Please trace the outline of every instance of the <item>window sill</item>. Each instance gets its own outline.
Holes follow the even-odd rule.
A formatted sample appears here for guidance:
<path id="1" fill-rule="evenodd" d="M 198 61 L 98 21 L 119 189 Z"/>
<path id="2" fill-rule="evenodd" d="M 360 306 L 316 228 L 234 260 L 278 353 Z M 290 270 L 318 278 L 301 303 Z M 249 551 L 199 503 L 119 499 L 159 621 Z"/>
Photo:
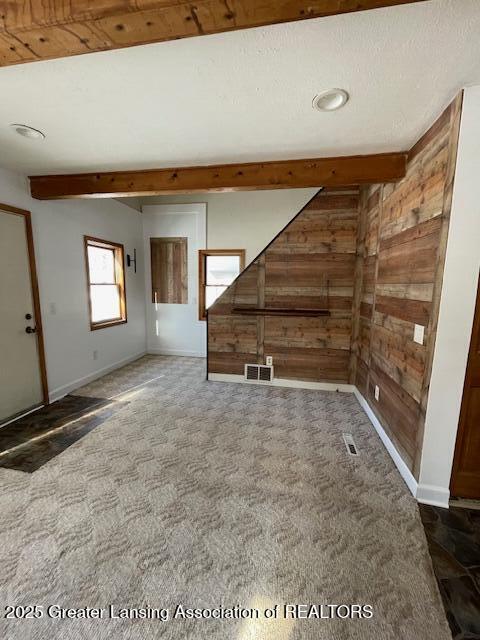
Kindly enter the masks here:
<path id="1" fill-rule="evenodd" d="M 100 329 L 114 326 L 127 323 L 127 319 L 114 319 L 116 320 L 112 320 L 103 322 L 94 323 L 90 323 L 90 330 L 93 331 Z"/>

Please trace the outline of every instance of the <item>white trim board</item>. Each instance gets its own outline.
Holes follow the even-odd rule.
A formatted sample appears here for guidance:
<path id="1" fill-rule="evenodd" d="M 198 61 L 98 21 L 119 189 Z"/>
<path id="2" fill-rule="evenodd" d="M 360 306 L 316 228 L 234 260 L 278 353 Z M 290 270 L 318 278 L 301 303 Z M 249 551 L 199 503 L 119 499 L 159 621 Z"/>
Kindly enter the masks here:
<path id="1" fill-rule="evenodd" d="M 417 501 L 421 503 L 440 507 L 448 509 L 450 501 L 450 491 L 441 487 L 419 483 L 416 495 Z"/>
<path id="2" fill-rule="evenodd" d="M 215 382 L 232 382 L 246 384 L 255 384 L 265 386 L 270 386 L 295 388 L 315 390 L 336 391 L 340 392 L 353 393 L 354 389 L 353 385 L 341 383 L 333 383 L 311 382 L 287 379 L 275 378 L 270 382 L 264 382 L 253 380 L 246 380 L 243 375 L 235 374 L 225 374 L 209 373 L 207 380 Z"/>
<path id="3" fill-rule="evenodd" d="M 421 503 L 437 506 L 449 509 L 450 490 L 439 487 L 419 484 L 398 452 L 395 446 L 363 396 L 355 385 L 301 381 L 275 378 L 271 383 L 245 380 L 244 376 L 235 374 L 221 374 L 209 373 L 207 380 L 218 382 L 232 382 L 236 383 L 295 388 L 353 393 L 372 424 L 412 495 Z"/>
<path id="4" fill-rule="evenodd" d="M 67 384 L 49 391 L 49 402 L 51 403 L 60 399 L 69 393 L 109 373 L 137 360 L 147 354 L 143 351 L 133 356 L 123 359 L 87 375 L 77 379 Z"/>
<path id="5" fill-rule="evenodd" d="M 171 349 L 164 349 L 148 348 L 146 353 L 149 355 L 155 355 L 174 356 L 187 357 L 206 358 L 206 355 L 203 353 L 195 351 L 186 351 Z"/>
<path id="6" fill-rule="evenodd" d="M 436 486 L 418 483 L 408 467 L 400 455 L 378 419 L 357 387 L 354 387 L 354 393 L 359 403 L 367 415 L 395 464 L 402 477 L 413 496 L 421 503 L 440 507 L 448 509 L 449 505 L 450 494 L 449 490 Z"/>
<path id="7" fill-rule="evenodd" d="M 378 419 L 364 397 L 360 392 L 356 386 L 354 389 L 354 394 L 375 429 L 381 440 L 395 464 L 410 491 L 414 497 L 417 497 L 418 489 L 418 484 L 416 480 L 408 467 L 401 457 L 397 450 Z"/>
<path id="8" fill-rule="evenodd" d="M 19 420 L 24 417 L 33 413 L 45 407 L 46 406 L 42 403 L 26 411 L 25 411 L 18 415 L 5 421 L 0 424 L 0 429 L 5 427 Z"/>

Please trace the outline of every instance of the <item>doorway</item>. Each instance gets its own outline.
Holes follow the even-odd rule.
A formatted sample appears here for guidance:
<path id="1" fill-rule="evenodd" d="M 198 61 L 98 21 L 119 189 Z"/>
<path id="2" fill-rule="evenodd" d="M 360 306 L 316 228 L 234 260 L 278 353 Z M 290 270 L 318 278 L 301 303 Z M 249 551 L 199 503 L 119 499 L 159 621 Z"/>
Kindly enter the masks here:
<path id="1" fill-rule="evenodd" d="M 205 322 L 198 320 L 198 250 L 207 247 L 206 203 L 185 204 L 146 205 L 142 207 L 145 264 L 147 339 L 147 351 L 152 354 L 199 357 L 206 357 L 206 331 Z M 160 272 L 167 278 L 164 282 L 160 276 Z"/>
<path id="2" fill-rule="evenodd" d="M 40 307 L 30 212 L 6 205 L 0 204 L 0 359 L 0 426 L 44 404 L 48 404 L 48 391 Z"/>
<path id="3" fill-rule="evenodd" d="M 480 500 L 480 280 L 479 278 L 474 320 L 464 387 L 452 474 L 451 485 L 451 495 L 455 497 Z"/>

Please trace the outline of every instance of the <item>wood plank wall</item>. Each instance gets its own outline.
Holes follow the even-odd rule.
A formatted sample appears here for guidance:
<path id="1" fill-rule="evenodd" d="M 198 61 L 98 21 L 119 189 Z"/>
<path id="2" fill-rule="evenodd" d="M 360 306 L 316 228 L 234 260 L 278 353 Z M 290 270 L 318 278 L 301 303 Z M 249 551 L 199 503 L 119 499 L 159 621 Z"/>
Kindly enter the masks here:
<path id="1" fill-rule="evenodd" d="M 152 303 L 188 304 L 187 243 L 187 238 L 176 238 L 172 237 L 162 238 L 152 238 L 150 239 L 151 253 Z"/>
<path id="2" fill-rule="evenodd" d="M 328 189 L 319 193 L 219 299 L 209 313 L 209 372 L 242 374 L 246 362 L 264 362 L 265 355 L 273 355 L 276 377 L 309 381 L 353 382 L 359 388 L 413 474 L 418 480 L 423 441 L 423 431 L 435 342 L 449 224 L 462 101 L 460 94 L 409 153 L 406 177 L 396 183 L 371 185 L 357 190 Z M 231 313 L 239 305 L 294 308 L 328 308 L 332 316 L 323 318 L 244 317 Z M 415 323 L 424 327 L 424 342 L 420 345 L 413 340 Z M 375 385 L 380 389 L 379 401 L 375 400 Z"/>
<path id="3" fill-rule="evenodd" d="M 435 340 L 449 221 L 462 99 L 460 95 L 410 152 L 406 177 L 396 184 L 374 185 L 363 190 L 361 197 L 358 249 L 362 261 L 358 284 L 360 288 L 359 315 L 354 327 L 355 383 L 377 416 L 410 469 L 418 480 L 423 438 L 423 429 Z M 415 323 L 426 327 L 422 346 L 413 340 Z M 379 400 L 375 401 L 375 384 L 380 388 Z"/>
<path id="4" fill-rule="evenodd" d="M 208 373 L 243 374 L 245 363 L 264 363 L 264 356 L 273 356 L 276 377 L 308 381 L 349 382 L 351 362 L 350 353 L 352 329 L 352 309 L 355 272 L 359 193 L 359 188 L 323 189 L 287 226 L 266 249 L 239 277 L 211 308 L 208 315 Z M 329 309 L 330 317 L 262 317 L 234 315 L 233 308 L 244 305 L 260 308 L 309 309 Z"/>

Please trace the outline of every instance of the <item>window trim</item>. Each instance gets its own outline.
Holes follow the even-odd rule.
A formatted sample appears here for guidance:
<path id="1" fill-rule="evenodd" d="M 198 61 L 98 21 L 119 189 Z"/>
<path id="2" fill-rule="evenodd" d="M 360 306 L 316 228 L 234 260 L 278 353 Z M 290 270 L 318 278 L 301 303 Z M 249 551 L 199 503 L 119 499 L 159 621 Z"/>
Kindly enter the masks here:
<path id="1" fill-rule="evenodd" d="M 84 235 L 84 246 L 87 286 L 87 293 L 89 322 L 91 331 L 127 323 L 127 310 L 125 278 L 124 245 L 120 243 L 109 241 L 95 237 Z M 88 249 L 89 246 L 95 246 L 101 248 L 109 249 L 114 251 L 115 265 L 115 284 L 119 287 L 120 309 L 120 316 L 116 318 L 94 322 L 92 319 L 92 312 L 91 289 Z"/>
<path id="2" fill-rule="evenodd" d="M 199 289 L 198 293 L 199 309 L 199 320 L 203 321 L 207 320 L 206 299 L 206 260 L 207 256 L 220 256 L 224 255 L 231 256 L 239 256 L 240 268 L 239 276 L 245 268 L 245 249 L 206 249 L 204 250 L 199 250 Z"/>

